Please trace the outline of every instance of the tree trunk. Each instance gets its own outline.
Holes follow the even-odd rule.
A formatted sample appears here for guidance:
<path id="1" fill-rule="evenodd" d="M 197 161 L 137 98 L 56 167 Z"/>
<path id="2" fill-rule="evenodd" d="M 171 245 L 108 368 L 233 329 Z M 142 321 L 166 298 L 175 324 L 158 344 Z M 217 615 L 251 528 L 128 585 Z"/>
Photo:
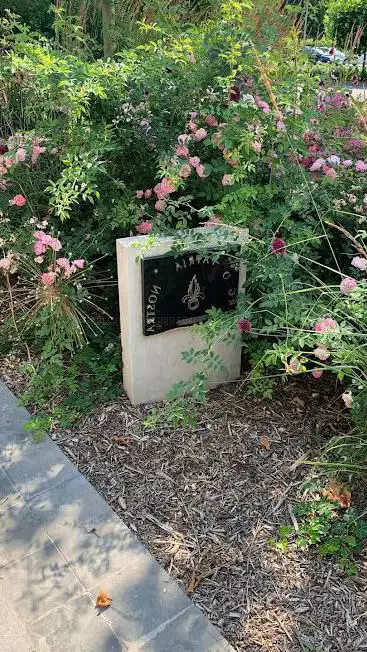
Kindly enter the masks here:
<path id="1" fill-rule="evenodd" d="M 101 6 L 103 29 L 103 38 L 104 54 L 105 58 L 112 57 L 113 53 L 113 33 L 115 13 L 114 8 L 114 0 L 101 0 Z"/>
<path id="2" fill-rule="evenodd" d="M 367 56 L 367 52 L 364 52 L 362 68 L 362 72 L 364 73 L 366 68 L 366 62 Z"/>

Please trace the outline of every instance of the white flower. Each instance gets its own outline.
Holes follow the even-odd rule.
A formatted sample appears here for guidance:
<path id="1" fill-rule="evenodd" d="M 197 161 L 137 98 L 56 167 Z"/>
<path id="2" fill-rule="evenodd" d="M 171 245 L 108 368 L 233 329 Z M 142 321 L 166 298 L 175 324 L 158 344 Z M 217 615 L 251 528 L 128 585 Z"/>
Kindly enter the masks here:
<path id="1" fill-rule="evenodd" d="M 331 164 L 336 165 L 340 165 L 341 161 L 340 157 L 336 155 L 332 155 L 326 159 Z"/>
<path id="2" fill-rule="evenodd" d="M 342 398 L 346 407 L 350 409 L 351 408 L 352 408 L 353 401 L 352 392 L 350 391 L 343 393 Z"/>
<path id="3" fill-rule="evenodd" d="M 250 94 L 244 94 L 242 95 L 241 96 L 241 101 L 247 104 L 251 104 L 254 105 L 255 103 L 255 98 Z"/>
<path id="4" fill-rule="evenodd" d="M 351 265 L 358 269 L 362 271 L 366 270 L 367 264 L 367 260 L 364 258 L 357 256 L 353 258 L 351 262 Z"/>

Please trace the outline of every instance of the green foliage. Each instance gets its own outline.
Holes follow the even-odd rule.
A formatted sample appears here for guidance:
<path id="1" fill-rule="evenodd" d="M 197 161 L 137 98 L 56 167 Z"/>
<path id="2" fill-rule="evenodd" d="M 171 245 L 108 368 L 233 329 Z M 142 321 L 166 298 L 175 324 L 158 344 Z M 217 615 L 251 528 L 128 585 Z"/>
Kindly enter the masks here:
<path id="1" fill-rule="evenodd" d="M 354 508 L 342 508 L 339 502 L 320 495 L 317 499 L 311 499 L 297 505 L 294 509 L 294 513 L 297 520 L 297 528 L 290 526 L 281 526 L 278 540 L 272 539 L 268 542 L 282 552 L 286 552 L 292 542 L 302 550 L 313 548 L 322 556 L 333 556 L 344 571 L 351 576 L 357 573 L 356 558 L 362 550 L 367 538 L 367 523 Z"/>
<path id="2" fill-rule="evenodd" d="M 30 378 L 26 389 L 22 396 L 21 403 L 26 406 L 31 404 L 35 412 L 27 427 L 38 437 L 56 427 L 65 427 L 88 415 L 93 408 L 100 403 L 106 402 L 118 397 L 122 390 L 121 383 L 120 352 L 119 343 L 107 329 L 79 351 L 71 359 L 62 355 L 56 350 L 50 350 L 44 351 L 37 364 L 24 364 L 21 371 Z"/>
<path id="3" fill-rule="evenodd" d="M 367 19 L 367 7 L 364 0 L 330 0 L 328 4 L 325 19 L 325 26 L 328 34 L 336 40 L 337 45 L 348 50 L 352 50 L 358 53 L 363 53 L 367 51 L 367 33 L 366 29 Z"/>

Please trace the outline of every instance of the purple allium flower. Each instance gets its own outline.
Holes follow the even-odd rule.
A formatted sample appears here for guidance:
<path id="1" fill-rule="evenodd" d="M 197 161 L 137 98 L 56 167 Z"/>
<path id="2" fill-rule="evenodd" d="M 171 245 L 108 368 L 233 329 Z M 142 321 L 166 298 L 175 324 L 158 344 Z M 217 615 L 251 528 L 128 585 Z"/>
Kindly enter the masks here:
<path id="1" fill-rule="evenodd" d="M 284 255 L 286 252 L 286 243 L 283 239 L 279 238 L 275 238 L 272 242 L 271 247 L 271 252 L 277 254 Z"/>
<path id="2" fill-rule="evenodd" d="M 252 328 L 251 322 L 247 319 L 240 319 L 237 324 L 238 327 L 241 332 L 250 333 Z"/>

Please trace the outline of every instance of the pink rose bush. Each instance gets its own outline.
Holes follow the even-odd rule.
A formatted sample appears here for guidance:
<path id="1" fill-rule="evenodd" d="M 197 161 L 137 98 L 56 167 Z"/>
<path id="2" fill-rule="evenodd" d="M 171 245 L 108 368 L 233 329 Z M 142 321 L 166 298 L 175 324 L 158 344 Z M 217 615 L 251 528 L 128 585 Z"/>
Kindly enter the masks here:
<path id="1" fill-rule="evenodd" d="M 13 199 L 9 200 L 9 205 L 13 206 L 22 207 L 27 203 L 27 202 L 26 198 L 21 194 L 19 194 L 15 196 L 14 195 Z"/>

